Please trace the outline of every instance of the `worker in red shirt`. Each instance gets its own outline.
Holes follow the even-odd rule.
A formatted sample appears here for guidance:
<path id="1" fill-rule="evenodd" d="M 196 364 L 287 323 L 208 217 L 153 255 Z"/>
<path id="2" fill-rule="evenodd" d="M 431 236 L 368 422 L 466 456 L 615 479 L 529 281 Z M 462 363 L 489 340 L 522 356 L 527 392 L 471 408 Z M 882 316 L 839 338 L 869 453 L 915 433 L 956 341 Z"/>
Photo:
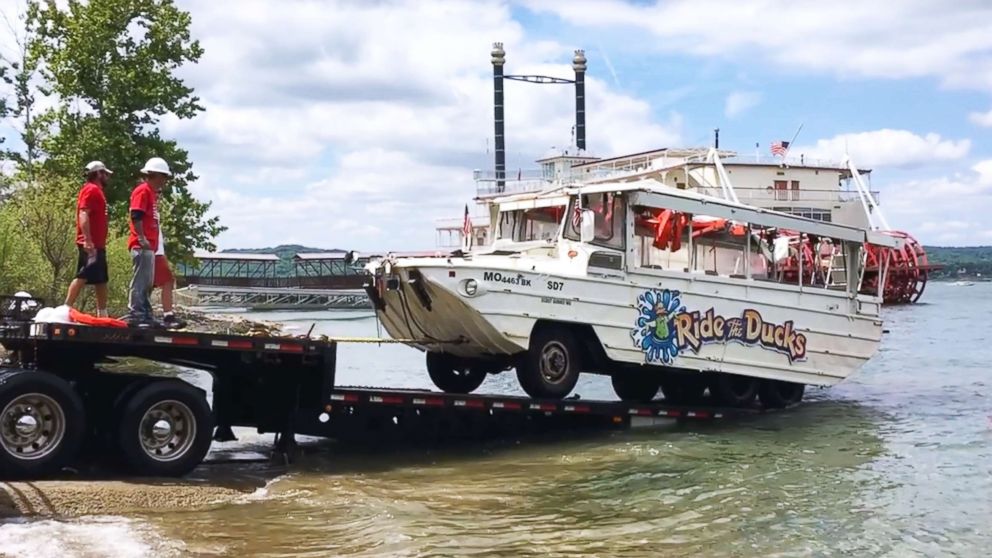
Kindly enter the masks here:
<path id="1" fill-rule="evenodd" d="M 76 274 L 68 289 L 65 304 L 70 307 L 74 306 L 79 295 L 85 285 L 93 285 L 96 296 L 98 317 L 107 317 L 108 293 L 107 285 L 109 277 L 106 255 L 106 245 L 108 230 L 107 204 L 104 189 L 112 172 L 101 161 L 93 161 L 85 166 L 86 183 L 80 191 L 77 200 L 76 229 L 76 240 L 78 255 Z"/>
<path id="2" fill-rule="evenodd" d="M 128 246 L 133 262 L 133 273 L 130 286 L 128 322 L 134 325 L 154 326 L 158 325 L 153 319 L 150 295 L 154 283 L 155 267 L 155 253 L 158 249 L 159 235 L 157 196 L 171 176 L 171 172 L 166 161 L 156 156 L 148 160 L 140 172 L 145 176 L 145 181 L 134 188 L 130 200 L 130 222 Z"/>

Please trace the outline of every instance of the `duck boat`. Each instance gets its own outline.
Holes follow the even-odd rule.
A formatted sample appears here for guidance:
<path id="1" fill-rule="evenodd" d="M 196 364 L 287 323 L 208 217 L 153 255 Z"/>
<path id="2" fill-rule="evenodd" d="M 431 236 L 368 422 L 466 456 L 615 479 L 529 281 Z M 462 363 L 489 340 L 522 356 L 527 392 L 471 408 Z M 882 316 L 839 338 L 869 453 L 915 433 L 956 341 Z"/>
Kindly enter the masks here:
<path id="1" fill-rule="evenodd" d="M 751 406 L 757 397 L 765 407 L 783 407 L 800 401 L 806 385 L 831 386 L 852 375 L 879 349 L 883 325 L 880 313 L 887 260 L 866 262 L 870 247 L 898 249 L 901 239 L 871 229 L 814 220 L 642 179 L 564 186 L 543 192 L 494 198 L 489 205 L 494 241 L 482 250 L 463 249 L 430 257 L 383 257 L 368 262 L 366 290 L 385 329 L 392 337 L 426 352 L 426 369 L 435 385 L 445 392 L 468 393 L 478 388 L 488 375 L 515 370 L 521 388 L 533 398 L 567 398 L 582 373 L 609 375 L 616 393 L 622 400 L 649 401 L 660 395 L 674 403 L 690 403 L 707 395 L 725 406 Z"/>

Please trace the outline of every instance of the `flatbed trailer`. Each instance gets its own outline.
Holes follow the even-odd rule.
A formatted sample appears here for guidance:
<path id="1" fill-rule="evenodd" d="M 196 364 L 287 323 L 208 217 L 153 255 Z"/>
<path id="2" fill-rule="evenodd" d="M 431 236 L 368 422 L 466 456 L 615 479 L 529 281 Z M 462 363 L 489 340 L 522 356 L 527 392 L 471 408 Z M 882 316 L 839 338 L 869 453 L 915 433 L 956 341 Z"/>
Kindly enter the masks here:
<path id="1" fill-rule="evenodd" d="M 456 394 L 417 390 L 337 386 L 336 381 L 337 341 L 305 338 L 265 337 L 177 331 L 42 323 L 6 319 L 0 326 L 0 342 L 11 354 L 0 366 L 0 478 L 23 477 L 36 478 L 54 473 L 86 456 L 111 457 L 133 474 L 144 476 L 183 476 L 204 460 L 212 441 L 235 440 L 232 427 L 253 427 L 260 433 L 276 433 L 277 450 L 288 451 L 296 434 L 369 442 L 430 439 L 438 440 L 515 435 L 558 429 L 621 429 L 677 420 L 711 420 L 760 410 L 670 405 L 657 401 L 646 404 L 575 399 L 541 400 L 506 395 Z M 148 371 L 147 367 L 110 371 L 101 366 L 127 356 L 206 371 L 212 379 L 212 407 L 205 391 L 183 380 Z"/>

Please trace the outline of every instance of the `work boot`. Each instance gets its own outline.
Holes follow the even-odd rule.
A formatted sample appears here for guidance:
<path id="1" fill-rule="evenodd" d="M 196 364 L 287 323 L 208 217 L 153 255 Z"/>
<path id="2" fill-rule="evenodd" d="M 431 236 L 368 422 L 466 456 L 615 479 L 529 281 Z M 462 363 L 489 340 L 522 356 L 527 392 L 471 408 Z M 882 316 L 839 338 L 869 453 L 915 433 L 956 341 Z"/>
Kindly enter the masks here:
<path id="1" fill-rule="evenodd" d="M 186 327 L 186 322 L 178 318 L 171 312 L 165 314 L 163 318 L 163 323 L 166 328 L 171 329 L 181 329 Z"/>

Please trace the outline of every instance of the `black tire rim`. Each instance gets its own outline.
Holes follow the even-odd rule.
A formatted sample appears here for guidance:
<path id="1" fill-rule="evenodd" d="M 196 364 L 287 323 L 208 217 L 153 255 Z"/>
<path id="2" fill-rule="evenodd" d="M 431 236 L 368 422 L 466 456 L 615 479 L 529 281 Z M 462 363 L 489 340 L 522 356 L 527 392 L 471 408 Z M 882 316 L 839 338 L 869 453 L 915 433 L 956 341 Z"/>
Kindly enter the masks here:
<path id="1" fill-rule="evenodd" d="M 544 345 L 541 353 L 539 369 L 542 379 L 551 384 L 559 384 L 567 378 L 569 367 L 569 358 L 568 351 L 564 344 L 558 341 L 551 341 Z"/>

